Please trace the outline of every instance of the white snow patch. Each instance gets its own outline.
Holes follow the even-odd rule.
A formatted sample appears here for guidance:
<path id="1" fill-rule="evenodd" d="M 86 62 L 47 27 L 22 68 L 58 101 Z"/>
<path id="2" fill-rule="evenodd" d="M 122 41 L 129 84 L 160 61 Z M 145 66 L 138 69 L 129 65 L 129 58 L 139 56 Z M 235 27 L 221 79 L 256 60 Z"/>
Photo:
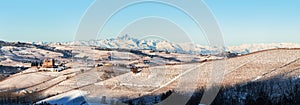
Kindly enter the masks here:
<path id="1" fill-rule="evenodd" d="M 260 76 L 256 77 L 256 78 L 252 80 L 252 82 L 255 81 L 259 80 L 262 76 Z"/>
<path id="2" fill-rule="evenodd" d="M 62 105 L 60 104 L 67 105 L 79 105 L 83 103 L 84 103 L 85 99 L 84 101 L 83 95 L 87 93 L 84 92 L 79 90 L 74 90 L 72 91 L 58 95 L 42 100 L 37 102 L 37 104 L 44 102 L 46 102 L 51 104 L 55 104 Z"/>

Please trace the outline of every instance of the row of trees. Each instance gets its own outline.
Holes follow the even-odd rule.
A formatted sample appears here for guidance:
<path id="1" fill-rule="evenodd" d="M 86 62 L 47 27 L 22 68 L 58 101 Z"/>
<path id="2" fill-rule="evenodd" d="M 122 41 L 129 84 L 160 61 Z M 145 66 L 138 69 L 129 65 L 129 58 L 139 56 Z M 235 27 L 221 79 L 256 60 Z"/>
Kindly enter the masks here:
<path id="1" fill-rule="evenodd" d="M 0 105 L 22 105 L 33 104 L 35 102 L 39 101 L 39 100 L 41 97 L 42 96 L 38 93 L 24 93 L 20 94 L 22 93 L 8 92 L 0 92 Z"/>

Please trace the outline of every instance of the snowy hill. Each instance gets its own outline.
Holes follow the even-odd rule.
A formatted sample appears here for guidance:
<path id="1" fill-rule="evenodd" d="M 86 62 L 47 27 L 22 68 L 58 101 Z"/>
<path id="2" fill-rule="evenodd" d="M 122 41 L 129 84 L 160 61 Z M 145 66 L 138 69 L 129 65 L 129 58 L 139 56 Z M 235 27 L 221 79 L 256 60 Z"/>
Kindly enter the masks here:
<path id="1" fill-rule="evenodd" d="M 245 44 L 237 46 L 233 46 L 227 47 L 227 51 L 235 52 L 243 54 L 252 53 L 250 52 L 255 52 L 263 50 L 271 49 L 282 48 L 300 48 L 300 44 L 290 43 L 277 43 L 265 44 L 261 43 L 263 44 Z"/>

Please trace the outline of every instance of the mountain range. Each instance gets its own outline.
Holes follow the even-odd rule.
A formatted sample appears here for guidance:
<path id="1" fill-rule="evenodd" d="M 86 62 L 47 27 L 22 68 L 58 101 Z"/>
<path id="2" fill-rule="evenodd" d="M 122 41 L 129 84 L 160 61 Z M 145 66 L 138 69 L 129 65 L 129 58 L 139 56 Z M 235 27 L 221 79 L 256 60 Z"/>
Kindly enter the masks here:
<path id="1" fill-rule="evenodd" d="M 60 44 L 66 45 L 87 46 L 93 46 L 103 48 L 117 49 L 118 48 L 127 49 L 146 50 L 150 50 L 165 51 L 181 53 L 196 54 L 201 54 L 205 55 L 219 52 L 214 47 L 201 45 L 188 42 L 186 43 L 176 43 L 160 40 L 143 40 L 145 39 L 140 40 L 136 38 L 130 36 L 126 34 L 127 35 L 120 36 L 115 38 L 107 39 L 92 40 L 86 41 L 78 41 L 59 43 Z M 247 54 L 253 52 L 270 49 L 279 48 L 300 48 L 300 44 L 290 43 L 275 43 L 265 44 L 261 43 L 263 44 L 247 44 L 236 46 L 228 46 L 224 47 L 224 50 L 232 53 Z M 57 43 L 47 43 L 50 44 L 59 44 Z"/>

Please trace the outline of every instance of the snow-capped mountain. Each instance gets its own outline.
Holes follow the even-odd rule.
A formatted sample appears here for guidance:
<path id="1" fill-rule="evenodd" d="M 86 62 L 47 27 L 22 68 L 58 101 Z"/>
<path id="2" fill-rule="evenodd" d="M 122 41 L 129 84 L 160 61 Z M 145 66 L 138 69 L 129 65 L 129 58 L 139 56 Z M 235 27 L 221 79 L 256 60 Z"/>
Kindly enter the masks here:
<path id="1" fill-rule="evenodd" d="M 134 38 L 128 35 L 124 35 L 116 38 L 108 39 L 91 40 L 87 41 L 78 41 L 62 43 L 60 44 L 71 45 L 90 46 L 94 46 L 104 48 L 113 48 L 134 49 L 140 50 L 144 49 L 151 50 L 165 51 L 182 53 L 195 54 L 201 54 L 205 55 L 219 52 L 216 49 L 209 46 L 204 46 L 196 44 L 190 43 L 174 43 L 166 41 L 156 40 L 140 40 L 136 38 Z M 225 51 L 233 52 L 235 53 L 246 54 L 262 50 L 278 48 L 300 48 L 300 44 L 286 43 L 273 43 L 269 44 L 246 44 L 238 46 L 233 46 L 225 47 Z M 51 43 L 54 44 L 56 43 Z"/>
<path id="2" fill-rule="evenodd" d="M 211 51 L 210 47 L 197 45 L 190 43 L 174 43 L 166 41 L 156 40 L 139 40 L 128 35 L 124 35 L 116 38 L 108 39 L 93 40 L 85 41 L 78 41 L 62 43 L 60 44 L 71 45 L 90 46 L 94 46 L 104 48 L 117 48 L 128 49 L 147 50 L 152 50 L 165 51 L 182 53 L 197 54 L 202 54 L 211 53 Z"/>

